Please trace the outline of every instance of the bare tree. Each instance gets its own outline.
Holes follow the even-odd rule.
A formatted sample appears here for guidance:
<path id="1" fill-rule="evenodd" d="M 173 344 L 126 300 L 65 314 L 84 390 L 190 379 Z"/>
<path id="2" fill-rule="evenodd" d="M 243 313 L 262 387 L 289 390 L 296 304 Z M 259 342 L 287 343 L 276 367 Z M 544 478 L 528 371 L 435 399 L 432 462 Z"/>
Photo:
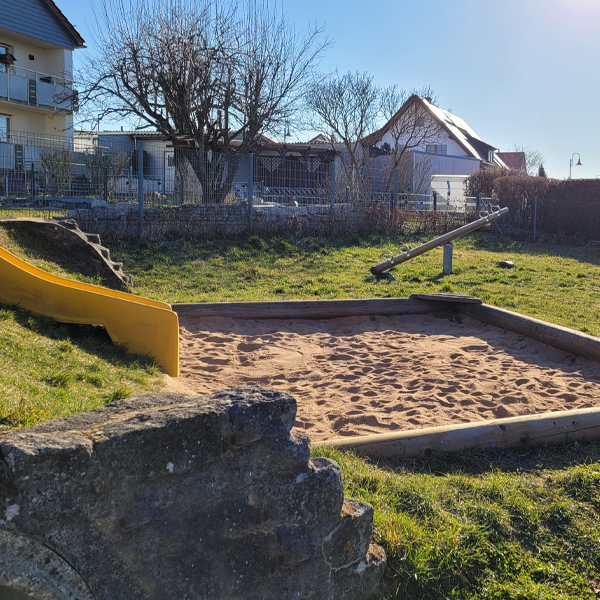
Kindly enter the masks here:
<path id="1" fill-rule="evenodd" d="M 527 175 L 533 176 L 537 176 L 539 172 L 540 166 L 542 166 L 545 160 L 543 154 L 539 151 L 528 146 L 514 144 L 512 150 L 514 152 L 521 152 L 525 154 L 526 171 Z"/>
<path id="2" fill-rule="evenodd" d="M 375 128 L 380 114 L 381 89 L 373 83 L 373 77 L 365 72 L 358 72 L 341 75 L 337 73 L 314 84 L 306 99 L 308 110 L 307 125 L 312 129 L 329 133 L 333 144 L 338 143 L 343 149 L 340 155 L 347 180 L 354 183 L 361 169 L 369 164 L 366 148 L 361 142 L 362 138 Z"/>
<path id="3" fill-rule="evenodd" d="M 433 118 L 425 104 L 420 100 L 425 99 L 430 103 L 434 103 L 433 92 L 429 86 L 408 91 L 400 89 L 395 85 L 384 90 L 381 98 L 382 114 L 386 120 L 388 139 L 390 163 L 390 178 L 394 170 L 398 169 L 404 161 L 406 155 L 420 149 L 426 149 L 426 145 L 439 143 L 442 139 L 443 128 L 439 121 Z M 422 188 L 426 172 L 430 173 L 433 163 L 431 157 L 421 157 L 414 160 L 416 178 L 419 182 L 419 186 L 415 185 L 413 191 L 418 194 L 416 187 Z M 425 188 L 429 187 L 428 183 Z"/>
<path id="4" fill-rule="evenodd" d="M 442 132 L 441 124 L 431 116 L 421 98 L 433 96 L 429 86 L 418 90 L 403 90 L 395 85 L 383 89 L 373 83 L 373 77 L 367 73 L 351 72 L 344 75 L 335 74 L 315 84 L 307 97 L 309 115 L 307 124 L 313 129 L 333 134 L 333 138 L 341 145 L 340 157 L 346 178 L 356 186 L 369 177 L 372 163 L 373 146 L 381 140 L 380 132 L 389 133 L 389 140 L 381 150 L 388 155 L 379 177 L 385 178 L 385 186 L 390 188 L 395 169 L 405 172 L 414 161 L 408 159 L 408 154 L 412 151 L 438 141 Z M 383 121 L 387 121 L 383 128 L 374 132 L 375 127 Z M 420 173 L 424 166 L 421 160 Z"/>
<path id="5" fill-rule="evenodd" d="M 267 0 L 249 0 L 244 7 L 218 0 L 102 0 L 98 39 L 96 56 L 90 59 L 81 75 L 84 90 L 80 93 L 81 100 L 101 118 L 137 118 L 141 128 L 155 128 L 171 141 L 176 149 L 176 161 L 189 160 L 206 194 L 210 188 L 220 202 L 229 191 L 236 169 L 230 166 L 226 156 L 234 152 L 244 153 L 253 149 L 261 133 L 273 131 L 294 117 L 307 84 L 311 81 L 320 55 L 329 43 L 322 35 L 322 30 L 313 26 L 305 35 L 297 34 Z M 234 150 L 232 140 L 239 142 Z"/>

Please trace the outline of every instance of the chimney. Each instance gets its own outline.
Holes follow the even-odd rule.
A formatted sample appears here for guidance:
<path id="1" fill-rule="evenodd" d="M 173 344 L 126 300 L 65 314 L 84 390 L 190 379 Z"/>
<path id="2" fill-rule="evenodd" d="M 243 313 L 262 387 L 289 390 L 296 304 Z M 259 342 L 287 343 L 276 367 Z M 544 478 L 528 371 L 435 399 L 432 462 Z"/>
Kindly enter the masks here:
<path id="1" fill-rule="evenodd" d="M 432 98 L 430 97 L 426 97 L 425 99 L 428 103 L 432 104 Z"/>

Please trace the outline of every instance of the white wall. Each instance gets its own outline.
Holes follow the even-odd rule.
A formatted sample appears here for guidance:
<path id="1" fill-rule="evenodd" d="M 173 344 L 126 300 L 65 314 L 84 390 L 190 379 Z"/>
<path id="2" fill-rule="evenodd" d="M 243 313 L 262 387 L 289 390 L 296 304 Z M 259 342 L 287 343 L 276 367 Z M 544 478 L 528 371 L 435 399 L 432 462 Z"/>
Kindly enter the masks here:
<path id="1" fill-rule="evenodd" d="M 447 154 L 455 156 L 467 156 L 467 154 L 461 146 L 454 140 L 450 138 L 448 132 L 441 130 L 434 140 L 427 142 L 430 144 L 439 144 L 447 146 Z M 386 142 L 393 149 L 395 145 L 394 137 L 391 132 L 387 132 L 376 146 L 382 147 Z M 399 141 L 400 146 L 407 143 L 407 137 L 401 137 Z M 424 151 L 426 150 L 426 144 L 423 144 L 414 150 Z M 426 118 L 433 122 L 433 118 L 427 115 Z"/>
<path id="2" fill-rule="evenodd" d="M 72 51 L 61 48 L 44 48 L 4 34 L 0 34 L 0 44 L 5 44 L 13 47 L 13 54 L 17 60 L 14 66 L 20 68 L 25 69 L 59 77 L 64 77 L 66 69 L 65 63 L 67 55 L 72 56 Z M 34 55 L 34 60 L 29 60 L 29 55 Z M 72 76 L 72 62 L 70 62 L 70 73 Z"/>

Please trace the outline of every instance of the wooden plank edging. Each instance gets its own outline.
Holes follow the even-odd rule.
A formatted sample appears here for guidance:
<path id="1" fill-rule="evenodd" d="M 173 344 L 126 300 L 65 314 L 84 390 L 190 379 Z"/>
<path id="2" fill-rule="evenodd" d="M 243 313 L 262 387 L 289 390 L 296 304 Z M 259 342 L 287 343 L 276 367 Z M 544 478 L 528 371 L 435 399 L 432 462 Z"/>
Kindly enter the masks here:
<path id="1" fill-rule="evenodd" d="M 485 323 L 524 335 L 532 339 L 576 355 L 600 362 L 600 339 L 575 330 L 550 323 L 486 304 L 455 304 L 454 306 L 463 313 Z"/>
<path id="2" fill-rule="evenodd" d="M 340 450 L 354 450 L 358 454 L 377 459 L 398 459 L 428 457 L 435 453 L 457 452 L 470 449 L 524 447 L 555 444 L 575 441 L 584 442 L 600 439 L 600 407 L 589 408 L 515 417 L 494 420 L 420 429 L 400 432 L 343 438 L 339 438 L 313 443 L 313 447 L 334 447 Z"/>
<path id="3" fill-rule="evenodd" d="M 172 309 L 181 317 L 195 318 L 224 317 L 246 319 L 321 319 L 345 317 L 378 315 L 383 316 L 432 313 L 449 309 L 448 302 L 429 300 L 420 300 L 412 298 L 385 298 L 383 299 L 336 300 L 321 300 L 307 301 L 301 300 L 274 302 L 231 302 L 209 303 L 189 303 L 173 304 Z"/>

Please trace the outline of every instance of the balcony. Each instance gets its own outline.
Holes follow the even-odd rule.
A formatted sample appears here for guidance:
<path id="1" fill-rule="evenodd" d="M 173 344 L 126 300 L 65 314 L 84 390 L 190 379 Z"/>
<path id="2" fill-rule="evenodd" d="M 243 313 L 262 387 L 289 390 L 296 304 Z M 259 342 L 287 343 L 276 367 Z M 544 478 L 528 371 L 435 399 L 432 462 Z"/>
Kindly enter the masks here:
<path id="1" fill-rule="evenodd" d="M 28 70 L 18 67 L 0 65 L 0 102 L 7 101 L 14 104 L 51 112 L 72 112 L 77 110 L 77 92 L 73 90 L 72 83 L 62 78 Z"/>

